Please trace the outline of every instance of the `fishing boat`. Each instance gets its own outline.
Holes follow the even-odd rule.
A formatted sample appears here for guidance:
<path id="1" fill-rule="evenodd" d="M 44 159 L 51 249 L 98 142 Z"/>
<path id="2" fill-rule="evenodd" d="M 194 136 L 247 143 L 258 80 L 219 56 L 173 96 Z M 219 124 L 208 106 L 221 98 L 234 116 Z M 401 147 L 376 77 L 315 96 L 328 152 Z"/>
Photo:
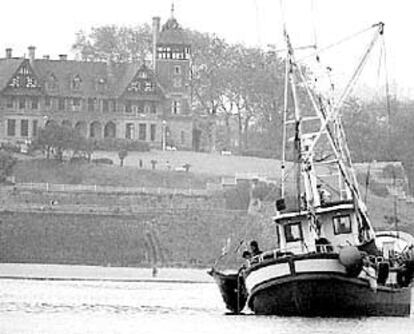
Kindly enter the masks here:
<path id="1" fill-rule="evenodd" d="M 285 38 L 287 47 L 283 143 L 287 146 L 287 127 L 292 125 L 294 158 L 292 164 L 287 163 L 284 148 L 282 168 L 281 198 L 276 201 L 276 212 L 272 222 L 276 225 L 275 248 L 250 258 L 243 267 L 235 273 L 227 274 L 213 268 L 210 272 L 218 284 L 227 308 L 233 313 L 241 313 L 245 305 L 256 314 L 294 316 L 406 316 L 410 314 L 411 286 L 414 270 L 414 263 L 412 255 L 412 245 L 400 252 L 386 252 L 377 248 L 376 237 L 366 206 L 361 195 L 349 152 L 340 114 L 341 108 L 355 86 L 356 80 L 376 43 L 383 38 L 384 24 L 380 22 L 372 26 L 373 36 L 348 84 L 337 100 L 332 97 L 321 97 L 310 88 L 301 67 L 297 62 L 289 35 L 285 30 Z M 288 170 L 294 172 L 295 196 L 289 201 L 284 184 Z M 299 86 L 310 102 L 312 112 L 302 113 L 298 92 Z M 334 168 L 337 173 L 335 184 L 323 180 L 321 173 Z M 332 160 L 318 158 L 323 153 Z M 313 122 L 313 126 L 304 126 L 304 122 Z M 294 102 L 291 109 L 288 105 L 288 100 Z M 334 193 L 328 195 L 328 190 Z"/>

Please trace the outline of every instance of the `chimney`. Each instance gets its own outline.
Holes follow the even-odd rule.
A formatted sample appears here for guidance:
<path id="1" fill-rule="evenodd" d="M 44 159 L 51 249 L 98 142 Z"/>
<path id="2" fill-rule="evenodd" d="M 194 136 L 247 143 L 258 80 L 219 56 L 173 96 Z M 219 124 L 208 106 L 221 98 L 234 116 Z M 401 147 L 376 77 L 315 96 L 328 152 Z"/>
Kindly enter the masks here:
<path id="1" fill-rule="evenodd" d="M 36 47 L 34 46 L 29 46 L 28 49 L 29 60 L 32 62 L 35 58 L 35 53 Z"/>
<path id="2" fill-rule="evenodd" d="M 152 31 L 153 37 L 152 44 L 152 66 L 155 73 L 156 68 L 157 48 L 158 37 L 160 29 L 160 17 L 153 17 Z"/>
<path id="3" fill-rule="evenodd" d="M 67 59 L 67 55 L 65 54 L 60 54 L 59 56 L 59 60 L 64 61 L 68 60 Z"/>
<path id="4" fill-rule="evenodd" d="M 12 57 L 12 48 L 6 48 L 5 50 L 6 54 L 6 58 L 9 59 L 13 58 Z"/>
<path id="5" fill-rule="evenodd" d="M 46 60 L 50 60 L 50 56 L 48 55 L 43 55 L 43 59 Z"/>

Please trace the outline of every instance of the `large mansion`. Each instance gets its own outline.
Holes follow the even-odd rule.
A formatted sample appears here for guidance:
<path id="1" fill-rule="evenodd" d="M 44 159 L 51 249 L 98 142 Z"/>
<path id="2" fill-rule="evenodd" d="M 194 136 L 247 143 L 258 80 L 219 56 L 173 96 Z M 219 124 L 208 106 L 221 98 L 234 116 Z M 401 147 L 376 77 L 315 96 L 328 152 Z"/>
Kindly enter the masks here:
<path id="1" fill-rule="evenodd" d="M 97 62 L 68 60 L 67 55 L 60 55 L 58 59 L 50 59 L 47 55 L 37 59 L 35 47 L 28 47 L 28 57 L 13 57 L 12 49 L 6 49 L 5 58 L 0 59 L 0 141 L 14 142 L 33 139 L 40 128 L 51 122 L 75 128 L 84 136 L 98 140 L 104 138 L 121 138 L 146 141 L 153 147 L 161 147 L 167 144 L 186 149 L 197 148 L 199 144 L 199 131 L 195 130 L 190 103 L 190 68 L 191 46 L 184 31 L 173 16 L 160 27 L 160 17 L 153 18 L 153 35 L 152 60 L 151 64 L 129 62 L 131 63 Z"/>

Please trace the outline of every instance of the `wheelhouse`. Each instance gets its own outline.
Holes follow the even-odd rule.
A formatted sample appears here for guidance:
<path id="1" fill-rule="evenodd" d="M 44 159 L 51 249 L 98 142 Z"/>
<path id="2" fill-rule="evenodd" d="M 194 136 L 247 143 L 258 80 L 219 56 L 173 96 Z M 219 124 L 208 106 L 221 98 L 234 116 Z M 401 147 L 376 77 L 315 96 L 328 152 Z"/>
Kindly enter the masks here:
<path id="1" fill-rule="evenodd" d="M 357 244 L 359 241 L 359 224 L 356 211 L 352 202 L 336 203 L 332 203 L 328 206 L 315 208 L 314 212 L 307 211 L 279 213 L 274 219 L 276 225 L 276 229 L 279 247 L 282 252 L 289 252 L 297 254 L 312 252 L 331 252 L 343 246 Z"/>

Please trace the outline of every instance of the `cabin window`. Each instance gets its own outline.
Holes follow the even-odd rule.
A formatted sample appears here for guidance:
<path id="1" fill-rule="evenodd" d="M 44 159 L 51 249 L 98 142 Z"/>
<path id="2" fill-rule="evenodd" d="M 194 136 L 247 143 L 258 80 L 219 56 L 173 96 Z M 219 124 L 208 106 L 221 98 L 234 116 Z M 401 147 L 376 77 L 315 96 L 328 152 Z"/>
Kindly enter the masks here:
<path id="1" fill-rule="evenodd" d="M 347 234 L 352 232 L 351 224 L 351 220 L 349 215 L 346 215 L 342 216 L 337 216 L 333 217 L 333 223 L 334 233 L 335 235 L 342 234 Z"/>
<path id="2" fill-rule="evenodd" d="M 285 232 L 285 236 L 286 242 L 293 242 L 303 240 L 303 234 L 300 221 L 296 223 L 292 223 L 287 225 L 286 224 L 284 228 Z"/>

